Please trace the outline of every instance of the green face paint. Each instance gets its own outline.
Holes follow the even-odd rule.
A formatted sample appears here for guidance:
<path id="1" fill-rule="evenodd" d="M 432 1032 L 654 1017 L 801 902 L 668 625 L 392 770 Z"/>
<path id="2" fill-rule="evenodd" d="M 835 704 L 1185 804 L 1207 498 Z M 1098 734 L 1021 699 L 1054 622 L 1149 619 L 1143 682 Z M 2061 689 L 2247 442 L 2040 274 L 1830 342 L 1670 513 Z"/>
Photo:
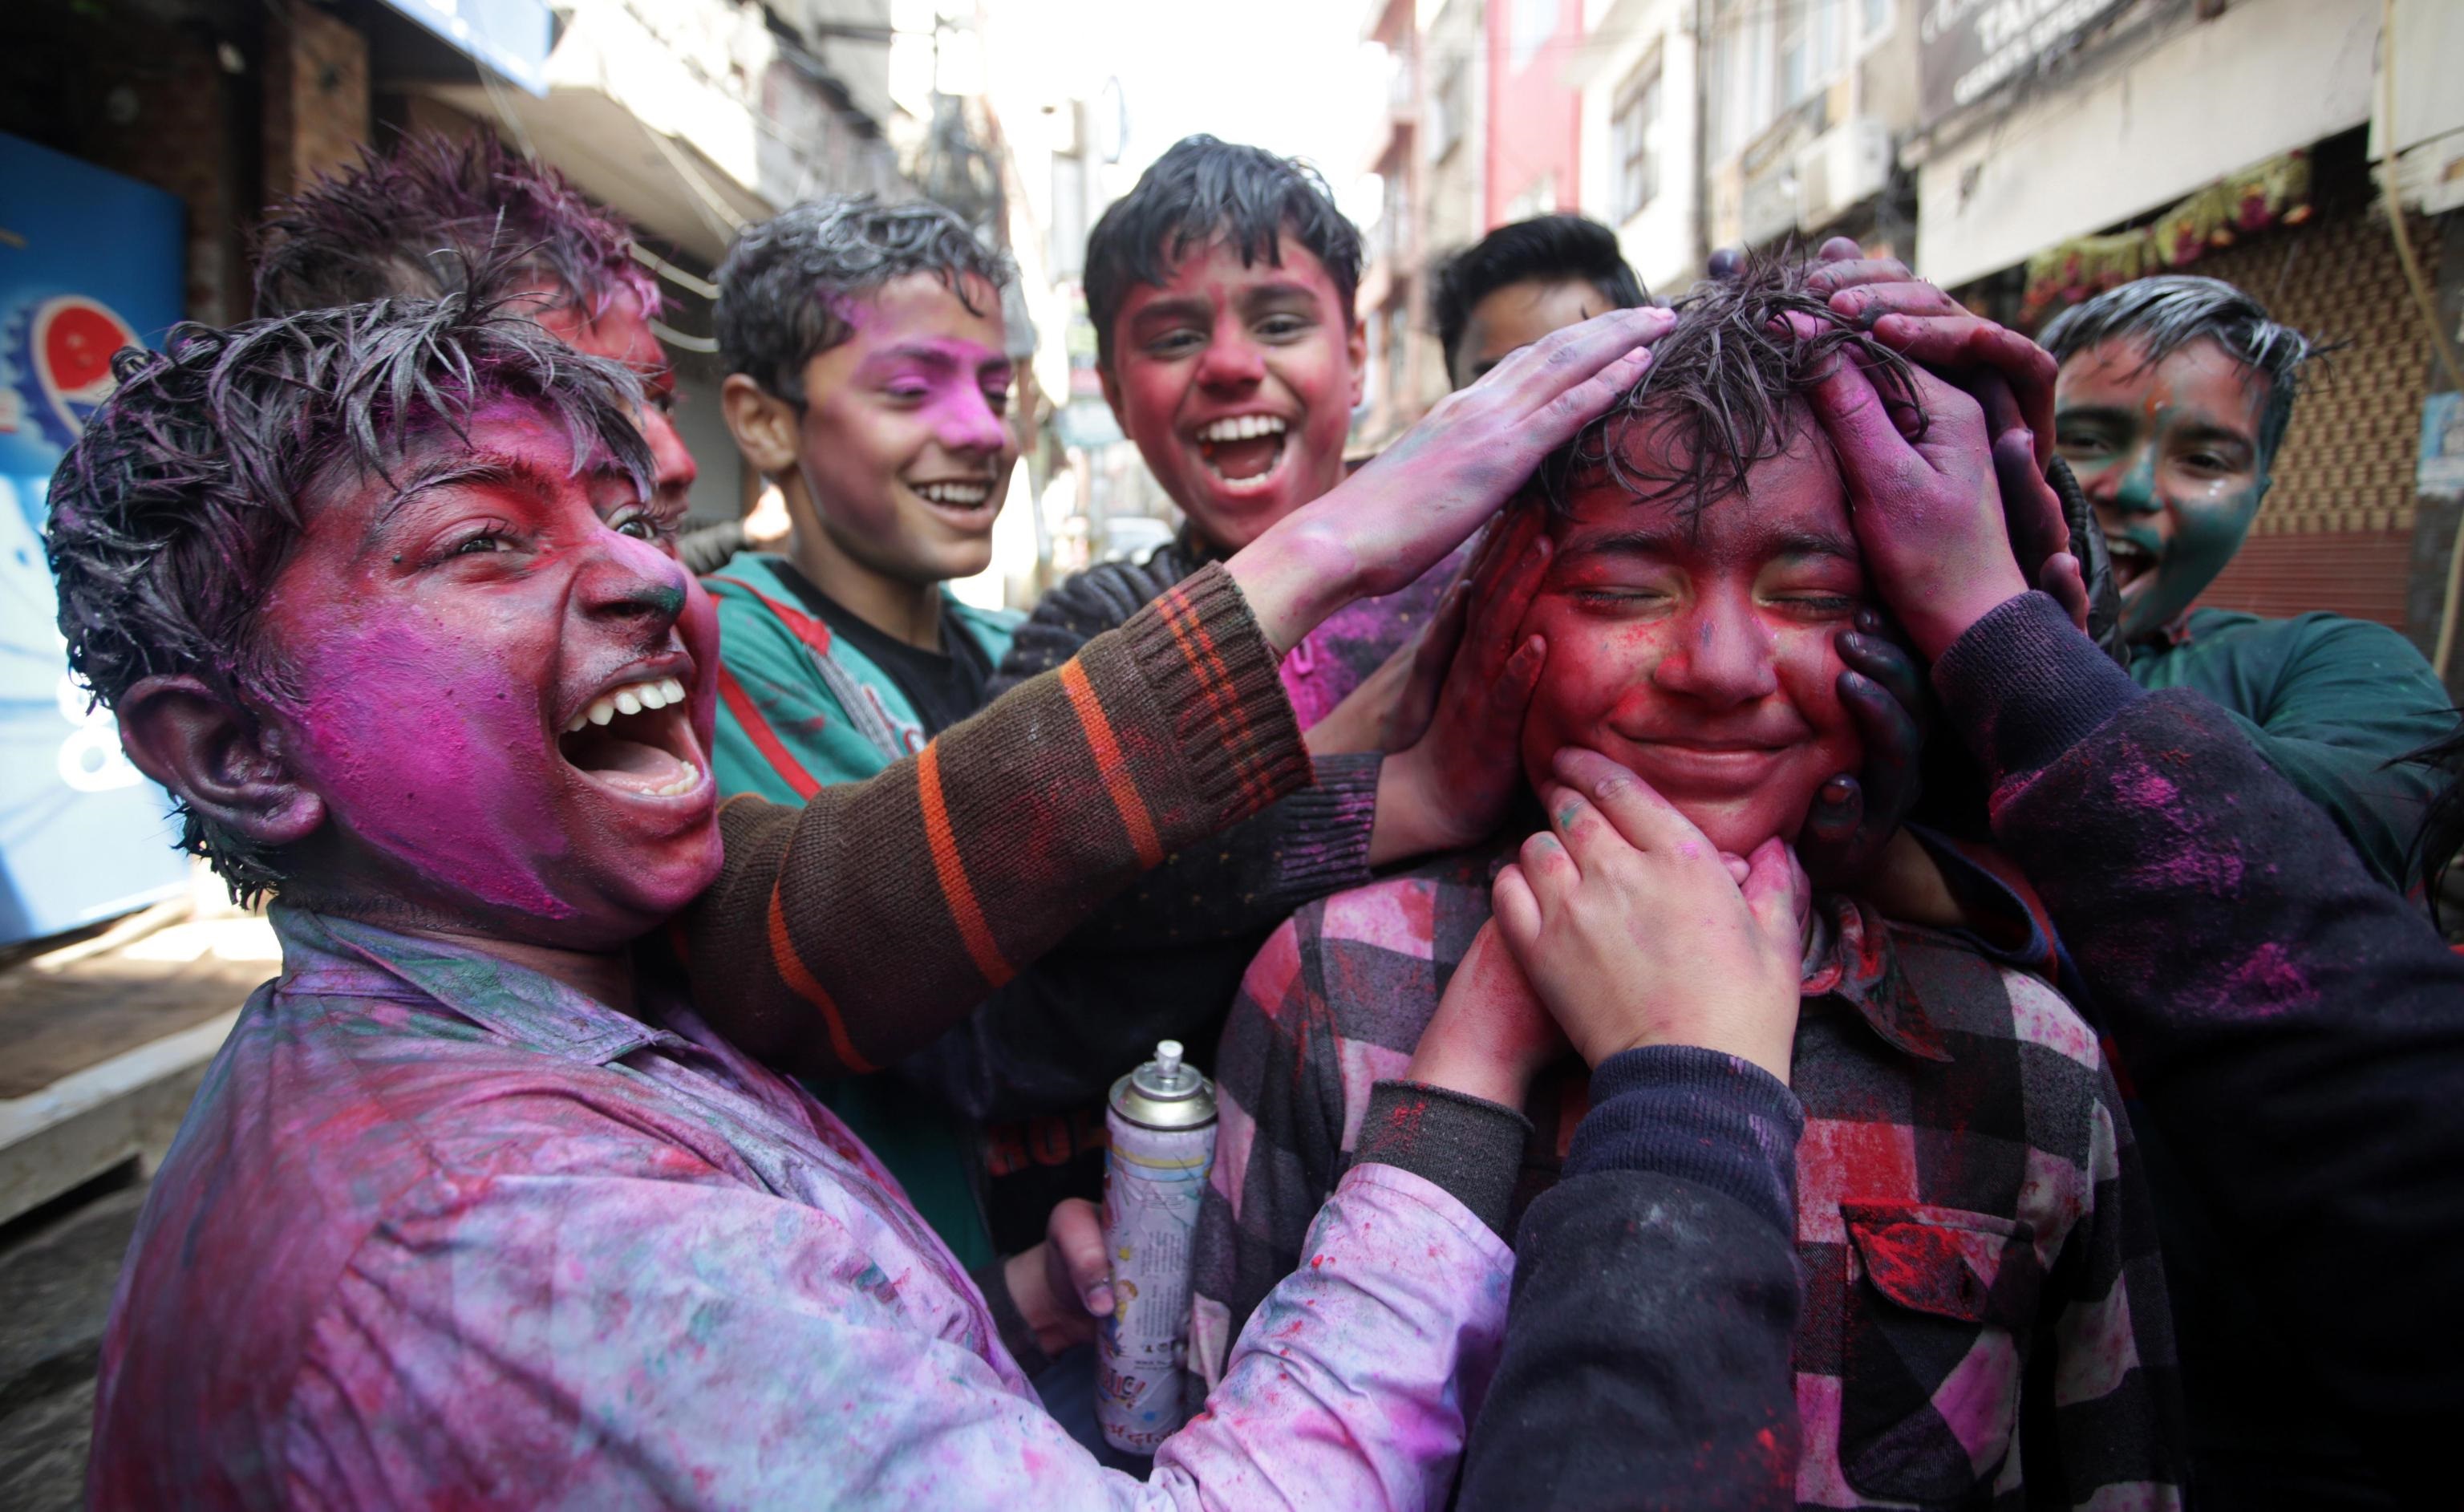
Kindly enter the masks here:
<path id="1" fill-rule="evenodd" d="M 2257 442 L 2267 385 L 2213 341 L 2195 341 L 2150 364 L 2136 341 L 2116 340 L 2076 355 L 2062 366 L 2057 383 L 2056 439 L 2097 512 L 2112 553 L 2123 594 L 2123 632 L 2133 638 L 2161 629 L 2188 609 L 2236 554 L 2270 482 Z"/>

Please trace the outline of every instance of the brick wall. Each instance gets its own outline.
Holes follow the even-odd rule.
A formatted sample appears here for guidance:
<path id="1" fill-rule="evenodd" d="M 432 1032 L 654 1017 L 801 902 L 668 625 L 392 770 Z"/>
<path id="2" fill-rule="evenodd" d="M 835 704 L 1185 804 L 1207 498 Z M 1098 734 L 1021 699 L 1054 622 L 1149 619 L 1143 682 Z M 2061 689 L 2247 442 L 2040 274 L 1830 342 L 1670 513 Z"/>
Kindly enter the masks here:
<path id="1" fill-rule="evenodd" d="M 2427 338 L 2406 286 L 2385 217 L 2357 196 L 2321 194 L 2321 213 L 2306 225 L 2265 234 L 2203 258 L 2186 270 L 2224 279 L 2255 295 L 2275 318 L 2343 347 L 2322 364 L 2299 403 L 2275 468 L 2274 484 L 2242 550 L 2201 602 L 2273 616 L 2322 608 L 2387 624 L 2425 643 L 2434 625 L 2409 624 L 2419 428 L 2431 356 Z M 2413 216 L 2409 222 L 2416 254 L 2428 270 L 2440 266 L 2440 224 Z"/>

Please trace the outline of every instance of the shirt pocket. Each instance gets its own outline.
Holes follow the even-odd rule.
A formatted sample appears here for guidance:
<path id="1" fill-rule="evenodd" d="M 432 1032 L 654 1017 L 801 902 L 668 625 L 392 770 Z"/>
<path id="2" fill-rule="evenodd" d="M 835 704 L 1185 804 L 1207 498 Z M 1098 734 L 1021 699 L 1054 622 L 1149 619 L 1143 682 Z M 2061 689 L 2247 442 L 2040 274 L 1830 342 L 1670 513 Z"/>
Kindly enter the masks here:
<path id="1" fill-rule="evenodd" d="M 1968 1501 L 1994 1475 L 2010 1452 L 2018 1413 L 2022 1360 L 2020 1347 L 2041 1289 L 2031 1224 L 2012 1218 L 1914 1202 L 1841 1203 L 1850 1250 L 1844 1301 L 1839 1463 L 1848 1486 L 1874 1499 L 1938 1506 Z"/>

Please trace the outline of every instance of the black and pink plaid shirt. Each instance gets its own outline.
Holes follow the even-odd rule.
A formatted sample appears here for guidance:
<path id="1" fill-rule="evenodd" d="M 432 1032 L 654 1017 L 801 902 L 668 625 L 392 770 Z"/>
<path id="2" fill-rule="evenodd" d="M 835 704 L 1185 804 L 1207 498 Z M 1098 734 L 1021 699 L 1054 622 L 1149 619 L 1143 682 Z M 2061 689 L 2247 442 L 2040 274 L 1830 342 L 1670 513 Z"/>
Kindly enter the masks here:
<path id="1" fill-rule="evenodd" d="M 2098 1039 L 2055 989 L 1955 936 L 1886 923 L 1854 899 L 1818 899 L 1791 1081 L 1808 1117 L 1796 1162 L 1797 1245 L 1804 1297 L 1794 1359 L 1803 1437 L 1796 1495 L 1805 1507 L 2065 1505 L 2098 1510 L 2178 1505 L 2180 1425 L 2169 1312 L 2137 1152 Z M 1199 1244 L 1193 1366 L 1209 1372 L 1258 1302 L 1300 1259 L 1309 1218 L 1345 1169 L 1375 1081 L 1400 1076 L 1451 973 L 1488 913 L 1492 852 L 1463 854 L 1308 907 L 1274 935 L 1249 970 L 1220 1051 L 1221 1134 Z M 1518 1206 L 1553 1181 L 1588 1094 L 1581 1065 L 1538 1084 Z M 2040 937 L 2010 956 L 2043 959 Z"/>

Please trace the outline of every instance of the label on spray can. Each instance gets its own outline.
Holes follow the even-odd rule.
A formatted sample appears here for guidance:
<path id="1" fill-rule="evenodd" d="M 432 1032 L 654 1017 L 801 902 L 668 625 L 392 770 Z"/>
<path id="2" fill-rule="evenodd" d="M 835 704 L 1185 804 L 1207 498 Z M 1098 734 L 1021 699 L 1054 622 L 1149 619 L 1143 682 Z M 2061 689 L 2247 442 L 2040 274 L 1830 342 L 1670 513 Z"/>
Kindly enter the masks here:
<path id="1" fill-rule="evenodd" d="M 1114 1313 L 1101 1324 L 1097 1417 L 1109 1444 L 1125 1451 L 1151 1455 L 1189 1415 L 1183 1387 L 1188 1336 L 1195 1230 L 1212 1162 L 1216 1130 L 1215 1092 L 1204 1076 L 1182 1063 L 1182 1045 L 1164 1040 L 1153 1059 L 1114 1084 L 1110 1100 L 1103 1225 L 1111 1262 Z"/>

